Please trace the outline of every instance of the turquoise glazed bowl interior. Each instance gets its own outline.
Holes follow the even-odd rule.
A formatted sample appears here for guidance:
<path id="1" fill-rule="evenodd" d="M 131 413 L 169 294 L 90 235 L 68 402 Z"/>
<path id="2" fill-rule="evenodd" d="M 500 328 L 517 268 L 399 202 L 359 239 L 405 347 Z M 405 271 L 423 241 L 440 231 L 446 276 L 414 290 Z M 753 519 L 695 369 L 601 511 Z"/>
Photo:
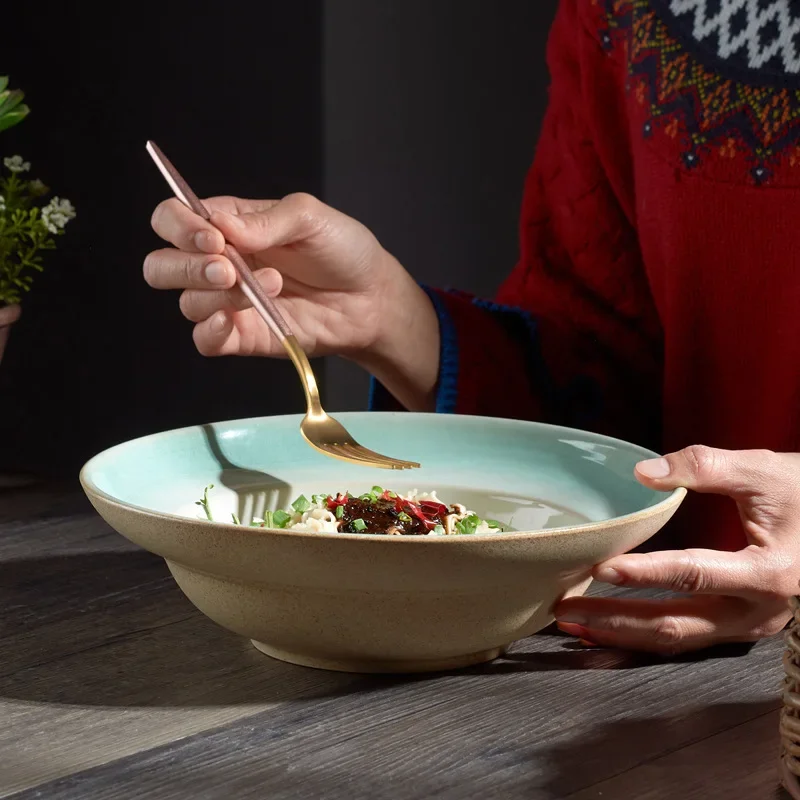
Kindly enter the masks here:
<path id="1" fill-rule="evenodd" d="M 642 486 L 633 476 L 635 463 L 655 455 L 651 451 L 618 440 L 576 430 L 535 423 L 491 418 L 397 413 L 351 413 L 338 416 L 359 441 L 384 454 L 420 462 L 422 469 L 399 472 L 359 467 L 325 457 L 304 443 L 299 432 L 300 416 L 258 418 L 191 427 L 143 437 L 112 448 L 92 459 L 83 470 L 83 479 L 97 491 L 118 502 L 162 514 L 204 518 L 204 513 L 196 504 L 207 484 L 215 485 L 208 497 L 215 521 L 227 524 L 234 512 L 244 523 L 268 510 L 287 506 L 301 493 L 365 492 L 377 484 L 395 491 L 435 489 L 444 502 L 461 502 L 482 517 L 499 520 L 517 531 L 568 528 L 636 514 L 666 501 L 667 495 Z"/>

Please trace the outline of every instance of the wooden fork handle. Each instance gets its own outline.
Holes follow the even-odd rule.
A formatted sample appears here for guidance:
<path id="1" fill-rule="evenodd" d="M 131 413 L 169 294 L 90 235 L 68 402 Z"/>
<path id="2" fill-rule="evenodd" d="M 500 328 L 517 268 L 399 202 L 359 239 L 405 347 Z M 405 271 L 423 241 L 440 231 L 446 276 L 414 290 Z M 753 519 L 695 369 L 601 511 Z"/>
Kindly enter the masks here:
<path id="1" fill-rule="evenodd" d="M 288 338 L 293 336 L 292 331 L 281 314 L 274 302 L 266 293 L 258 280 L 242 257 L 232 245 L 226 243 L 224 251 L 225 256 L 231 261 L 237 273 L 241 290 L 270 329 L 280 342 L 285 346 Z"/>
<path id="2" fill-rule="evenodd" d="M 232 245 L 226 243 L 224 252 L 236 269 L 242 291 L 279 341 L 286 347 L 286 340 L 293 335 L 291 330 L 274 303 L 267 295 L 245 261 Z M 212 215 L 168 158 L 152 140 L 147 142 L 146 149 L 178 199 L 199 216 L 208 221 Z"/>

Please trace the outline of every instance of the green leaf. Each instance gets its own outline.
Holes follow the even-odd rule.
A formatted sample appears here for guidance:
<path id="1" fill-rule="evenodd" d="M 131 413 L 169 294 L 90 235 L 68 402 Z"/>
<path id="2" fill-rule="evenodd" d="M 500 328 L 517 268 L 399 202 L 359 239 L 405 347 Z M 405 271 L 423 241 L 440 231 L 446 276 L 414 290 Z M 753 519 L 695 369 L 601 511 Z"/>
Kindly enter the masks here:
<path id="1" fill-rule="evenodd" d="M 14 103 L 15 108 L 12 110 L 8 109 L 4 111 L 0 108 L 0 131 L 8 129 L 19 123 L 31 112 L 27 105 Z"/>
<path id="2" fill-rule="evenodd" d="M 0 117 L 10 112 L 22 103 L 25 94 L 19 90 L 5 90 L 0 92 Z"/>
<path id="3" fill-rule="evenodd" d="M 204 509 L 207 519 L 212 522 L 214 521 L 210 510 L 208 498 L 208 492 L 215 487 L 212 483 L 204 489 L 203 497 L 200 501 L 196 501 L 196 505 L 200 506 Z"/>
<path id="4" fill-rule="evenodd" d="M 292 507 L 297 513 L 302 514 L 311 508 L 311 504 L 307 498 L 303 494 L 292 503 Z"/>
<path id="5" fill-rule="evenodd" d="M 354 519 L 352 524 L 355 530 L 359 532 L 366 530 L 367 526 L 363 519 Z"/>
<path id="6" fill-rule="evenodd" d="M 5 91 L 8 85 L 9 81 L 9 76 L 0 76 L 0 92 L 1 92 Z"/>

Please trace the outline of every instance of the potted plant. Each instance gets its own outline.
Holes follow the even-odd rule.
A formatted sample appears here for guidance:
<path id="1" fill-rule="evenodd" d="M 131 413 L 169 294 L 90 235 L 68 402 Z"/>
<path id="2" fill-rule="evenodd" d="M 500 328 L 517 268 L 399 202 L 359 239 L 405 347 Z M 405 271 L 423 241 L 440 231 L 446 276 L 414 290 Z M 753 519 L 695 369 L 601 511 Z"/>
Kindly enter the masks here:
<path id="1" fill-rule="evenodd" d="M 75 210 L 69 200 L 53 197 L 47 201 L 49 190 L 40 180 L 29 178 L 31 164 L 18 155 L 4 157 L 0 177 L 0 362 L 3 356 L 11 325 L 19 318 L 21 296 L 31 288 L 34 272 L 42 272 L 43 251 L 55 249 L 57 237 L 63 234 L 66 224 L 75 217 Z M 0 132 L 22 121 L 29 113 L 28 107 L 22 103 L 24 95 L 20 90 L 8 90 L 8 77 L 0 77 Z"/>

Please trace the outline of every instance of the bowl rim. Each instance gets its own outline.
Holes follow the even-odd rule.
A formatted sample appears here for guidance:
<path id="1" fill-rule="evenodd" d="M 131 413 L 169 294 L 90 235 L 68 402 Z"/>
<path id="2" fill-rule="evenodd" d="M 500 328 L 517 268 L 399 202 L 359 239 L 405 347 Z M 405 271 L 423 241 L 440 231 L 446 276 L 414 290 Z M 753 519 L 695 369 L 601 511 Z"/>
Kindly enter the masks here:
<path id="1" fill-rule="evenodd" d="M 89 475 L 96 462 L 134 443 L 197 431 L 206 426 L 244 425 L 269 420 L 302 421 L 302 413 L 241 418 L 186 426 L 148 434 L 113 445 L 99 452 L 85 462 L 79 473 L 79 480 L 84 491 L 90 499 L 94 496 L 122 510 L 132 511 L 152 519 L 163 519 L 173 522 L 192 524 L 199 523 L 238 532 L 242 535 L 273 538 L 279 536 L 333 540 L 399 542 L 409 543 L 467 541 L 498 542 L 532 537 L 545 538 L 603 530 L 607 531 L 661 514 L 679 506 L 687 494 L 687 488 L 679 487 L 669 492 L 661 492 L 665 497 L 655 504 L 633 512 L 608 519 L 540 530 L 474 534 L 467 536 L 388 536 L 380 534 L 341 533 L 298 531 L 244 526 L 229 522 L 196 519 L 173 513 L 157 511 L 121 500 L 100 489 Z M 619 438 L 571 427 L 535 421 L 460 414 L 449 416 L 480 421 L 502 426 L 545 428 L 550 431 L 589 436 L 601 443 L 606 443 L 641 452 L 643 458 L 661 456 L 656 452 Z M 438 412 L 356 411 L 336 413 L 337 418 L 345 419 L 369 416 L 404 417 L 442 417 Z"/>

